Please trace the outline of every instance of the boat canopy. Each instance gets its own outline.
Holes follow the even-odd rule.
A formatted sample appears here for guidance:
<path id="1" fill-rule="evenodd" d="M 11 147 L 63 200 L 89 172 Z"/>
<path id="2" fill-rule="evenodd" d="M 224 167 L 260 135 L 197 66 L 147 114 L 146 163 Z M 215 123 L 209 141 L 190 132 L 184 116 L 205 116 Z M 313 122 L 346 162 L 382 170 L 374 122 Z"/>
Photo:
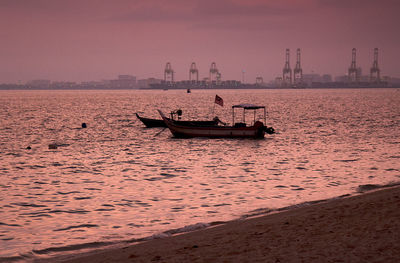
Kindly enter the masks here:
<path id="1" fill-rule="evenodd" d="M 236 108 L 251 109 L 265 109 L 265 106 L 260 106 L 252 104 L 239 104 L 237 105 L 233 105 L 232 108 Z"/>
<path id="2" fill-rule="evenodd" d="M 232 108 L 232 122 L 234 126 L 235 124 L 235 109 L 240 108 L 238 109 L 243 109 L 242 123 L 246 123 L 245 117 L 246 113 L 245 115 L 246 110 L 254 110 L 253 122 L 253 126 L 256 121 L 256 112 L 258 109 L 262 109 L 264 114 L 263 119 L 264 123 L 266 123 L 266 107 L 264 106 L 260 106 L 252 104 L 245 103 L 243 104 L 233 105 Z"/>

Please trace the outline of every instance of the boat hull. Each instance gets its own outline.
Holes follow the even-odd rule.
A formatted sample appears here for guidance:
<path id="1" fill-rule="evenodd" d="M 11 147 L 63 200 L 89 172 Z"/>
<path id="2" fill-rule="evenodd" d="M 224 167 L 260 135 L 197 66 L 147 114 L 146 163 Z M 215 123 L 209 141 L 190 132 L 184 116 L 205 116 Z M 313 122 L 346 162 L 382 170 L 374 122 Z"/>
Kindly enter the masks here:
<path id="1" fill-rule="evenodd" d="M 181 126 L 173 125 L 168 126 L 168 127 L 173 135 L 177 138 L 190 138 L 197 137 L 220 138 L 264 138 L 265 132 L 260 127 L 260 129 L 252 127 L 237 128 L 231 127 L 214 127 L 216 128 L 208 127 L 197 127 L 199 128 Z"/>
<path id="2" fill-rule="evenodd" d="M 137 118 L 148 128 L 159 127 L 167 127 L 166 123 L 161 119 L 162 120 L 157 119 L 145 118 L 140 116 L 136 113 Z"/>
<path id="3" fill-rule="evenodd" d="M 202 126 L 211 126 L 216 125 L 218 124 L 218 120 L 204 121 L 183 121 L 171 120 L 170 118 L 166 118 L 169 120 L 175 123 L 186 126 L 191 126 L 195 127 Z M 145 118 L 140 116 L 136 113 L 137 118 L 142 121 L 142 122 L 147 128 L 162 127 L 167 127 L 167 126 L 163 119 L 157 119 Z"/>
<path id="4" fill-rule="evenodd" d="M 264 138 L 265 132 L 265 126 L 260 122 L 256 122 L 254 126 L 245 127 L 223 126 L 189 126 L 181 125 L 172 121 L 167 118 L 160 111 L 161 117 L 162 115 L 164 121 L 170 130 L 174 137 L 179 138 L 207 137 L 210 138 L 250 138 L 259 139 Z"/>

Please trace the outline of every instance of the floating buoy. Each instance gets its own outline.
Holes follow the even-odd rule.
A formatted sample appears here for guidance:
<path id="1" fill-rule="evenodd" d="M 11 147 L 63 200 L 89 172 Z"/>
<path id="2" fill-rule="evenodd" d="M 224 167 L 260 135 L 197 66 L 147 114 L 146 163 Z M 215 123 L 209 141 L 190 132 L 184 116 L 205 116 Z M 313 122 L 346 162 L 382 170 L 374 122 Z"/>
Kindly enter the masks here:
<path id="1" fill-rule="evenodd" d="M 81 127 L 83 128 L 87 128 L 87 124 L 86 123 L 82 123 Z"/>
<path id="2" fill-rule="evenodd" d="M 57 145 L 55 144 L 49 144 L 48 147 L 50 149 L 57 149 Z"/>

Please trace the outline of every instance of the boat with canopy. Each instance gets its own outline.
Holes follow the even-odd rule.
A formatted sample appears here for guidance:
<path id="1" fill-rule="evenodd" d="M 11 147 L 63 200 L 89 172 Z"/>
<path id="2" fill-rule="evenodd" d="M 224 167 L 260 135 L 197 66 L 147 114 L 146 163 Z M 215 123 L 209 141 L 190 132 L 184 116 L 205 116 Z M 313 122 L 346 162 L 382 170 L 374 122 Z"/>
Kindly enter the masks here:
<path id="1" fill-rule="evenodd" d="M 265 126 L 266 120 L 266 110 L 265 106 L 259 106 L 251 104 L 241 104 L 232 106 L 232 126 L 225 125 L 203 126 L 193 126 L 176 123 L 165 116 L 162 111 L 158 110 L 162 118 L 174 137 L 179 138 L 206 137 L 211 138 L 264 138 L 265 133 L 272 134 L 275 132 L 273 128 Z M 245 116 L 247 111 L 253 111 L 253 121 L 251 125 L 246 124 Z M 236 109 L 242 109 L 243 113 L 242 122 L 235 122 Z M 263 116 L 262 121 L 256 119 L 256 112 L 260 110 L 263 112 Z"/>

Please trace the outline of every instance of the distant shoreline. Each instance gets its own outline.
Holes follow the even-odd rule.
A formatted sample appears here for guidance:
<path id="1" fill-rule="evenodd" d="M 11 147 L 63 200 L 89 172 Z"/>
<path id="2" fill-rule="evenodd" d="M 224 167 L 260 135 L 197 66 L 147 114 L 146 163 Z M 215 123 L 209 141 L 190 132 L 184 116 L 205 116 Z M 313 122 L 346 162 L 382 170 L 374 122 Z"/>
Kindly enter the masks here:
<path id="1" fill-rule="evenodd" d="M 354 86 L 348 87 L 350 86 L 339 87 L 341 86 L 329 87 L 306 87 L 302 88 L 288 87 L 263 87 L 241 88 L 219 88 L 221 87 L 215 88 L 191 88 L 191 90 L 255 90 L 253 89 L 260 90 L 294 90 L 317 89 L 396 89 L 400 88 L 400 84 L 398 85 L 387 86 L 381 87 L 369 87 L 359 86 L 361 87 Z M 171 90 L 186 90 L 186 88 L 170 88 L 166 89 L 150 88 L 94 88 L 48 88 L 14 87 L 4 87 L 0 86 L 0 91 L 15 91 L 19 90 L 24 91 L 53 91 L 84 90 L 99 90 L 97 91 L 106 90 L 134 90 L 149 91 L 162 90 L 166 91 Z"/>

